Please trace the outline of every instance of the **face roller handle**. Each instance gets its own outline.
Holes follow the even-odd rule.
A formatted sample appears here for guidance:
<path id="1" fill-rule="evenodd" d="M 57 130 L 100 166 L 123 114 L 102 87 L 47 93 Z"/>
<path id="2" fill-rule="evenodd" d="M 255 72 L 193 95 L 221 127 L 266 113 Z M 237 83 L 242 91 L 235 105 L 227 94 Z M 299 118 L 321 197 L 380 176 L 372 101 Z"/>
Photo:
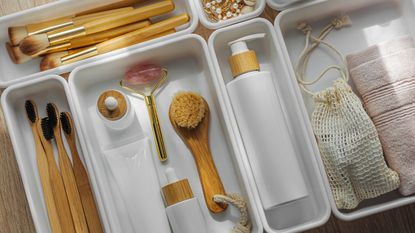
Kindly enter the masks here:
<path id="1" fill-rule="evenodd" d="M 148 112 L 151 123 L 154 138 L 157 151 L 159 158 L 162 162 L 167 160 L 167 153 L 165 147 L 164 141 L 158 117 L 154 96 L 150 95 L 151 96 L 146 96 L 144 97 Z"/>

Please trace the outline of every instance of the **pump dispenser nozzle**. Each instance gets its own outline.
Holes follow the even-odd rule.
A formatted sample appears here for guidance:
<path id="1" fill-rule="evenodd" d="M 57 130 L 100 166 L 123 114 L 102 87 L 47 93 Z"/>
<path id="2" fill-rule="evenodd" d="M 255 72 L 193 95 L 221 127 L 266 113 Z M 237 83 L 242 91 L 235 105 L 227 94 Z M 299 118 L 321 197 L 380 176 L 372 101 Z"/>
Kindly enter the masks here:
<path id="1" fill-rule="evenodd" d="M 228 43 L 230 47 L 233 55 L 229 58 L 229 62 L 231 67 L 232 74 L 234 78 L 242 74 L 253 71 L 260 71 L 259 63 L 257 59 L 255 51 L 249 50 L 246 43 L 253 40 L 263 38 L 265 37 L 265 33 L 258 33 L 260 34 L 255 34 L 243 37 L 236 40 Z"/>

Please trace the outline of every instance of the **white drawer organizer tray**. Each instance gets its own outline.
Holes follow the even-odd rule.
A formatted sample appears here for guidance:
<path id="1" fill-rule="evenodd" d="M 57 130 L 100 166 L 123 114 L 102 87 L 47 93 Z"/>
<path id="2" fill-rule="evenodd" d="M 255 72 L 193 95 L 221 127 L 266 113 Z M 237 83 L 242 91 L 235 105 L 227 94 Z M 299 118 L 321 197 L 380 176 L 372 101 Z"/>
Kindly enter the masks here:
<path id="1" fill-rule="evenodd" d="M 0 60 L 0 87 L 6 87 L 16 82 L 26 80 L 51 74 L 61 74 L 72 70 L 79 65 L 105 57 L 109 57 L 115 54 L 144 46 L 161 41 L 167 40 L 178 36 L 191 33 L 196 29 L 198 22 L 198 17 L 192 1 L 186 0 L 174 0 L 176 7 L 174 11 L 164 15 L 152 18 L 151 19 L 156 22 L 174 15 L 184 13 L 188 13 L 191 19 L 189 23 L 178 28 L 176 33 L 149 41 L 141 43 L 105 54 L 94 57 L 56 68 L 48 71 L 40 72 L 39 65 L 40 59 L 34 59 L 26 63 L 17 65 L 13 63 L 7 54 L 7 51 L 4 45 L 8 40 L 8 32 L 7 28 L 10 26 L 24 25 L 29 23 L 38 22 L 73 14 L 114 2 L 116 0 L 89 0 L 85 1 L 69 0 L 62 0 L 27 10 L 6 16 L 0 18 L 0 54 L 2 57 Z M 149 3 L 145 3 L 136 5 L 139 6 L 144 5 Z"/>
<path id="2" fill-rule="evenodd" d="M 155 209 L 153 205 L 146 203 L 137 207 L 135 203 L 125 203 L 117 190 L 112 173 L 123 170 L 110 171 L 104 155 L 110 150 L 115 151 L 123 145 L 130 144 L 146 135 L 152 140 L 150 126 L 144 101 L 138 97 L 128 94 L 139 123 L 136 123 L 121 134 L 110 134 L 104 127 L 96 111 L 96 101 L 101 92 L 109 88 L 120 89 L 117 84 L 128 68 L 137 63 L 144 62 L 151 62 L 159 64 L 168 69 L 169 75 L 167 83 L 157 98 L 157 104 L 169 159 L 166 164 L 161 164 L 155 154 L 142 157 L 136 170 L 141 175 L 134 178 L 135 182 L 126 185 L 134 185 L 160 195 L 160 198 L 148 197 L 152 200 L 159 199 L 162 206 L 160 187 L 167 183 L 164 172 L 167 167 L 175 168 L 179 177 L 188 178 L 194 193 L 199 198 L 210 233 L 228 233 L 239 216 L 236 209 L 230 208 L 224 213 L 217 215 L 211 215 L 206 206 L 194 161 L 192 156 L 172 127 L 168 118 L 168 109 L 173 95 L 179 90 L 189 90 L 198 92 L 209 102 L 211 113 L 210 142 L 213 155 L 220 176 L 228 193 L 239 193 L 246 197 L 253 226 L 253 233 L 262 233 L 263 228 L 251 194 L 244 169 L 243 162 L 236 151 L 227 143 L 230 136 L 225 128 L 228 120 L 222 113 L 213 83 L 216 78 L 214 68 L 211 62 L 206 43 L 200 36 L 186 35 L 181 37 L 115 55 L 76 68 L 70 75 L 69 84 L 61 77 L 55 75 L 38 78 L 16 84 L 6 89 L 2 96 L 2 104 L 28 200 L 37 232 L 45 233 L 50 232 L 47 216 L 36 166 L 34 144 L 25 114 L 24 103 L 25 99 L 33 99 L 38 105 L 41 114 L 47 102 L 54 102 L 62 110 L 71 110 L 74 116 L 84 161 L 86 165 L 106 232 L 123 233 L 141 232 L 131 228 L 131 221 L 146 221 L 147 225 L 158 225 L 161 221 L 147 214 Z M 134 215 L 130 215 L 124 210 L 134 208 Z M 164 214 L 164 209 L 158 209 L 160 215 Z M 153 180 L 148 176 L 157 173 Z M 145 215 L 146 219 L 138 218 Z"/>
<path id="3" fill-rule="evenodd" d="M 346 54 L 363 49 L 371 45 L 407 34 L 415 35 L 415 9 L 413 0 L 398 0 L 394 1 L 378 0 L 357 0 L 351 1 L 331 0 L 314 2 L 284 11 L 276 19 L 275 26 L 284 56 L 285 61 L 289 67 L 291 81 L 296 83 L 293 68 L 300 53 L 304 46 L 305 36 L 296 29 L 297 22 L 305 20 L 313 25 L 314 34 L 319 31 L 334 17 L 345 13 L 351 17 L 352 26 L 330 33 L 326 40 L 344 54 Z M 349 211 L 340 210 L 336 208 L 328 183 L 326 182 L 326 188 L 334 215 L 343 220 L 352 220 L 411 203 L 415 203 L 415 196 L 403 197 L 396 191 L 384 195 L 380 197 L 362 202 L 356 209 Z M 302 95 L 297 85 L 295 89 L 296 99 L 300 100 L 302 108 L 299 114 L 308 122 L 305 133 L 314 143 L 311 152 L 319 161 L 322 176 L 326 177 L 324 167 L 320 159 L 320 155 L 314 138 L 309 119 L 313 106 L 312 100 L 306 95 Z M 315 77 L 324 67 L 335 62 L 321 50 L 317 50 L 314 59 L 310 59 L 308 77 Z M 320 90 L 330 86 L 335 77 L 334 72 L 330 78 L 326 78 L 313 87 L 314 90 Z"/>
<path id="4" fill-rule="evenodd" d="M 266 0 L 256 0 L 256 5 L 254 11 L 251 12 L 231 19 L 225 20 L 223 20 L 219 22 L 211 22 L 204 12 L 202 0 L 188 0 L 190 1 L 194 1 L 195 6 L 197 10 L 201 23 L 207 28 L 212 29 L 216 29 L 231 25 L 240 22 L 257 17 L 258 16 L 263 12 L 266 4 Z"/>
<path id="5" fill-rule="evenodd" d="M 313 1 L 311 0 L 266 0 L 268 5 L 273 9 L 279 11 L 281 11 L 289 8 L 296 4 L 299 4 L 304 2 Z"/>
<path id="6" fill-rule="evenodd" d="M 233 146 L 240 152 L 244 167 L 248 175 L 250 185 L 258 211 L 266 231 L 271 233 L 288 232 L 298 232 L 313 228 L 323 224 L 327 221 L 330 215 L 330 209 L 325 190 L 316 159 L 313 153 L 312 142 L 305 133 L 307 129 L 304 123 L 295 90 L 295 81 L 291 79 L 285 65 L 277 37 L 272 25 L 267 20 L 258 18 L 214 31 L 209 40 L 209 47 L 217 73 L 217 77 L 214 81 L 219 97 L 223 113 L 229 118 L 229 129 Z M 228 43 L 242 37 L 259 33 L 266 33 L 266 38 L 251 41 L 247 44 L 250 49 L 256 51 L 262 71 L 270 71 L 282 106 L 268 106 L 283 109 L 294 147 L 298 149 L 297 153 L 301 169 L 306 180 L 307 189 L 309 194 L 307 198 L 289 203 L 268 211 L 263 209 L 255 181 L 252 175 L 249 163 L 232 108 L 225 84 L 232 80 L 228 59 L 231 53 Z M 269 176 L 273 176 L 273 171 L 267 171 Z M 283 177 L 289 180 L 291 177 Z"/>

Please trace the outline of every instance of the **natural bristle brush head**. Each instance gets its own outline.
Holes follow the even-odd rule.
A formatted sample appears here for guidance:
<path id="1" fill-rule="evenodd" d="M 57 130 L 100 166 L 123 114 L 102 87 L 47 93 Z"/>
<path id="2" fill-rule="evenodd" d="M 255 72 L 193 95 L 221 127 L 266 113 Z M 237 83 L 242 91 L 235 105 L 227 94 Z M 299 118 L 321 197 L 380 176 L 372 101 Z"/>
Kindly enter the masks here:
<path id="1" fill-rule="evenodd" d="M 62 64 L 61 59 L 63 57 L 69 54 L 68 51 L 63 51 L 61 52 L 57 52 L 46 55 L 41 61 L 40 64 L 40 70 L 43 71 L 56 68 L 57 67 L 58 67 Z"/>
<path id="2" fill-rule="evenodd" d="M 18 26 L 16 27 L 9 27 L 8 30 L 9 38 L 12 45 L 18 45 L 28 34 L 27 30 L 25 26 Z"/>
<path id="3" fill-rule="evenodd" d="M 21 41 L 19 46 L 21 51 L 25 54 L 29 55 L 33 55 L 48 47 L 50 45 L 49 40 L 47 34 L 36 34 L 38 35 L 34 35 L 28 36 Z"/>
<path id="4" fill-rule="evenodd" d="M 32 59 L 32 57 L 21 52 L 19 46 L 13 46 L 9 43 L 6 43 L 6 48 L 9 55 L 9 56 L 13 62 L 13 63 L 17 64 L 21 64 L 26 62 Z"/>
<path id="5" fill-rule="evenodd" d="M 45 139 L 49 141 L 50 140 L 54 138 L 54 134 L 53 129 L 50 124 L 49 120 L 50 119 L 46 117 L 41 119 L 41 126 L 43 135 Z"/>
<path id="6" fill-rule="evenodd" d="M 171 104 L 170 110 L 170 114 L 175 123 L 179 126 L 185 128 L 192 129 L 196 128 L 205 116 L 206 112 L 206 108 L 204 99 L 198 94 L 193 92 L 178 92 L 174 97 Z"/>
<path id="7" fill-rule="evenodd" d="M 30 121 L 30 122 L 35 123 L 38 118 L 37 108 L 34 102 L 30 100 L 27 100 L 25 103 L 25 107 L 27 116 Z"/>
<path id="8" fill-rule="evenodd" d="M 62 112 L 60 115 L 61 125 L 63 130 L 65 134 L 69 135 L 71 134 L 73 129 L 73 125 L 72 120 L 68 112 Z"/>
<path id="9" fill-rule="evenodd" d="M 55 104 L 51 103 L 48 103 L 46 107 L 47 116 L 48 116 L 49 125 L 50 125 L 52 129 L 56 127 L 57 127 L 59 120 L 58 121 L 59 112 Z"/>

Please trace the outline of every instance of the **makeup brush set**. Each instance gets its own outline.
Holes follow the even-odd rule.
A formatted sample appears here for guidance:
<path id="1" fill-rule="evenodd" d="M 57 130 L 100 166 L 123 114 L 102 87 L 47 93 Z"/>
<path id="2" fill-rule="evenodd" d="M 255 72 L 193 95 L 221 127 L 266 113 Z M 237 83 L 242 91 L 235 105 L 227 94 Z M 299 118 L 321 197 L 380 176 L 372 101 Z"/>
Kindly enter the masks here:
<path id="1" fill-rule="evenodd" d="M 103 232 L 212 233 L 221 232 L 264 233 L 300 232 L 325 224 L 333 211 L 335 217 L 349 221 L 415 202 L 413 183 L 412 96 L 412 79 L 414 71 L 408 61 L 413 59 L 415 8 L 411 0 L 329 0 L 300 2 L 288 0 L 225 1 L 177 0 L 94 0 L 82 1 L 64 0 L 47 6 L 0 18 L 0 42 L 6 45 L 0 49 L 4 59 L 0 59 L 0 86 L 6 88 L 1 97 L 2 106 L 37 232 Z M 256 17 L 262 13 L 266 2 L 275 9 L 281 10 L 274 23 Z M 216 29 L 207 41 L 192 33 L 198 25 L 198 16 L 205 27 Z M 250 6 L 249 13 L 237 15 L 244 6 Z M 66 80 L 59 74 L 71 72 Z"/>

